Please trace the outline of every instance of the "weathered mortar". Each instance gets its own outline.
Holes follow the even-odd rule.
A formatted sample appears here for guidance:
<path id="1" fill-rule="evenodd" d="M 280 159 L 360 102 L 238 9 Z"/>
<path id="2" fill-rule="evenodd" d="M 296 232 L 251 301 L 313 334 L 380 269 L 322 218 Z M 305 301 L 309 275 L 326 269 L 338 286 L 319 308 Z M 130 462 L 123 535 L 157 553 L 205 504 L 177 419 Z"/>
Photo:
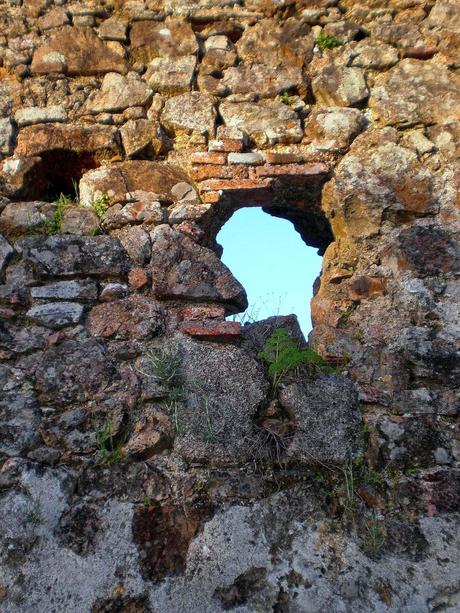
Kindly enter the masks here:
<path id="1" fill-rule="evenodd" d="M 16 0 L 0 5 L 0 425 L 0 609 L 5 612 L 54 611 L 239 611 L 455 611 L 460 605 L 458 577 L 459 433 L 458 197 L 460 118 L 459 4 L 453 0 L 116 0 L 112 1 Z M 224 317 L 246 308 L 245 290 L 220 261 L 216 235 L 235 209 L 253 205 L 292 221 L 304 240 L 325 255 L 312 308 L 313 330 L 308 341 L 338 373 L 318 376 L 306 371 L 291 374 L 274 391 L 259 353 L 273 329 L 283 327 L 298 341 L 300 333 L 293 318 L 273 319 L 244 328 Z M 152 375 L 159 354 L 174 368 L 168 382 Z M 79 201 L 55 200 L 77 188 Z"/>

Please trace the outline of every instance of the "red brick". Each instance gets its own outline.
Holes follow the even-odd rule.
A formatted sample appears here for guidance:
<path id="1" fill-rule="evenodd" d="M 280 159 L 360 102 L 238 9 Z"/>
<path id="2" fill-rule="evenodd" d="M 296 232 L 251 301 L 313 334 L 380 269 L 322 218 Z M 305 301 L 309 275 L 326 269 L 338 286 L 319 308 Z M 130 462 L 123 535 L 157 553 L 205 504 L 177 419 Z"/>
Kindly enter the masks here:
<path id="1" fill-rule="evenodd" d="M 231 341 L 239 338 L 241 333 L 241 324 L 238 322 L 220 321 L 206 320 L 199 322 L 183 322 L 180 327 L 181 331 L 191 336 L 205 340 L 224 341 Z"/>
<path id="2" fill-rule="evenodd" d="M 241 152 L 244 147 L 243 141 L 230 139 L 223 139 L 221 140 L 211 140 L 208 147 L 209 151 L 216 152 Z"/>
<path id="3" fill-rule="evenodd" d="M 180 320 L 189 323 L 197 320 L 201 321 L 211 319 L 220 319 L 222 324 L 225 316 L 225 307 L 221 305 L 212 304 L 214 305 L 190 305 L 179 309 L 178 314 Z"/>
<path id="4" fill-rule="evenodd" d="M 191 159 L 192 164 L 197 165 L 206 164 L 221 165 L 225 165 L 227 161 L 227 156 L 225 153 L 215 152 L 196 152 L 192 154 Z"/>
<path id="5" fill-rule="evenodd" d="M 264 155 L 267 163 L 276 165 L 280 164 L 284 164 L 299 163 L 303 162 L 303 156 L 294 153 L 284 152 L 265 152 Z"/>
<path id="6" fill-rule="evenodd" d="M 233 190 L 237 191 L 240 190 L 265 190 L 270 188 L 272 184 L 271 179 L 240 179 L 228 180 L 210 179 L 200 184 L 199 188 L 200 192 L 204 191 Z"/>
<path id="7" fill-rule="evenodd" d="M 273 177 L 288 176 L 317 177 L 321 177 L 328 173 L 329 169 L 328 164 L 318 163 L 313 163 L 311 164 L 293 164 L 271 165 L 267 165 L 255 168 L 254 173 L 256 177 Z"/>
<path id="8" fill-rule="evenodd" d="M 232 178 L 232 172 L 228 167 L 219 165 L 201 165 L 195 167 L 191 169 L 190 174 L 191 178 L 196 181 L 201 181 L 205 179 L 213 178 L 228 179 Z"/>

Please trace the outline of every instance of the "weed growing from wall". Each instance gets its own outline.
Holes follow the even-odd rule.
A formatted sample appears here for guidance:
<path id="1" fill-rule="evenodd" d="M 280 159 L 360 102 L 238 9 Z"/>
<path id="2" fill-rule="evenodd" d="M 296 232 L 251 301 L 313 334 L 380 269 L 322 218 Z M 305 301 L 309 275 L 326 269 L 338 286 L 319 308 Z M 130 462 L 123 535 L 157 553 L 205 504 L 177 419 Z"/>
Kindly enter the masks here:
<path id="1" fill-rule="evenodd" d="M 275 390 L 287 374 L 294 371 L 302 366 L 307 367 L 308 371 L 313 374 L 320 372 L 325 374 L 334 372 L 333 368 L 326 364 L 323 358 L 313 350 L 307 347 L 299 348 L 298 344 L 291 338 L 286 328 L 278 328 L 272 332 L 265 342 L 261 352 L 259 352 L 258 357 L 264 360 L 268 365 L 268 373 L 272 380 L 273 387 Z"/>

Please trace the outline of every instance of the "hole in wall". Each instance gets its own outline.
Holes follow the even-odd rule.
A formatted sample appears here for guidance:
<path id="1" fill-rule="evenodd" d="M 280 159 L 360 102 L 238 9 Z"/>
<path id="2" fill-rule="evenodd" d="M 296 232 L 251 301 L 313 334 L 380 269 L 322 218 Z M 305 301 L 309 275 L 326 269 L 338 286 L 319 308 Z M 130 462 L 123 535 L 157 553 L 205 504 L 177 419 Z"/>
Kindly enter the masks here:
<path id="1" fill-rule="evenodd" d="M 307 246 L 291 222 L 265 213 L 261 207 L 246 207 L 236 211 L 221 229 L 217 236 L 217 241 L 223 248 L 222 260 L 246 289 L 249 305 L 247 312 L 233 317 L 244 323 L 262 319 L 275 315 L 296 314 L 303 332 L 305 336 L 311 331 L 310 303 L 313 293 L 313 285 L 320 273 L 322 260 L 317 249 Z"/>
<path id="2" fill-rule="evenodd" d="M 42 184 L 40 188 L 41 193 L 36 196 L 44 199 L 48 201 L 52 201 L 58 198 L 61 193 L 70 196 L 75 197 L 75 184 L 78 184 L 84 173 L 99 166 L 99 164 L 92 153 L 88 152 L 76 153 L 72 151 L 63 149 L 56 149 L 41 153 L 42 163 L 44 174 Z"/>

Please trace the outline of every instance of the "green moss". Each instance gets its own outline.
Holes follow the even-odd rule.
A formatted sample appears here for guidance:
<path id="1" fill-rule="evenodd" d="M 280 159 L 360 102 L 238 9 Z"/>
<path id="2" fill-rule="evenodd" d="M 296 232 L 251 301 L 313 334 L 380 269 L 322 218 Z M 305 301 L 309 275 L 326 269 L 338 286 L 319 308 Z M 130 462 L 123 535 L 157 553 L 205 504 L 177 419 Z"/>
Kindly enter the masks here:
<path id="1" fill-rule="evenodd" d="M 344 44 L 343 41 L 333 36 L 326 34 L 320 34 L 315 42 L 322 50 L 335 48 Z"/>

